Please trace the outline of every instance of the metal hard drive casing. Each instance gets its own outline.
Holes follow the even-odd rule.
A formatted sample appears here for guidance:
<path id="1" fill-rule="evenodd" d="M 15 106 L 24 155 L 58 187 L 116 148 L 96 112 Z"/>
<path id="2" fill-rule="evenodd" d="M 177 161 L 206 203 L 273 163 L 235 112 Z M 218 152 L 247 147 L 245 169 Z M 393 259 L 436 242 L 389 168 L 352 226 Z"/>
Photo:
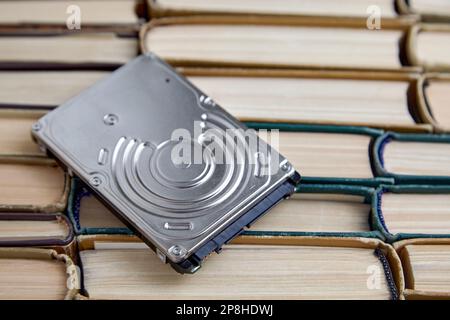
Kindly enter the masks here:
<path id="1" fill-rule="evenodd" d="M 225 154 L 230 153 L 231 163 L 219 163 L 213 154 L 206 152 L 207 143 L 201 140 L 201 135 L 209 129 L 248 129 L 221 108 L 210 98 L 152 53 L 138 57 L 96 84 L 49 113 L 33 125 L 32 134 L 39 144 L 66 166 L 69 172 L 79 177 L 134 231 L 155 250 L 161 259 L 169 262 L 178 272 L 194 272 L 201 264 L 203 259 L 213 251 L 219 252 L 222 245 L 233 238 L 271 207 L 293 192 L 299 176 L 289 162 L 257 137 L 257 149 L 245 144 L 245 149 L 235 151 L 234 157 L 225 146 L 222 150 Z M 192 137 L 182 141 L 204 151 L 201 162 L 173 162 L 174 147 L 181 142 L 173 139 L 173 133 L 180 129 Z M 263 163 L 258 160 L 259 148 L 269 150 L 270 158 Z M 274 164 L 279 170 L 262 173 Z"/>

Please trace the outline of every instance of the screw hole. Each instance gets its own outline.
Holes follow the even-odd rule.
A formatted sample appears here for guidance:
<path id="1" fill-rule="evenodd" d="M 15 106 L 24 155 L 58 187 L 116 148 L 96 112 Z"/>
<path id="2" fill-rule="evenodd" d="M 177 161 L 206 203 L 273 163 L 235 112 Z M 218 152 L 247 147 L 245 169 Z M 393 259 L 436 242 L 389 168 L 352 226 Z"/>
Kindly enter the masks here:
<path id="1" fill-rule="evenodd" d="M 165 80 L 166 83 L 169 83 L 170 81 L 169 77 L 168 79 L 167 77 Z"/>
<path id="2" fill-rule="evenodd" d="M 109 126 L 115 125 L 118 121 L 118 117 L 116 115 L 112 114 L 108 114 L 104 116 L 103 120 L 106 125 L 111 125 Z"/>

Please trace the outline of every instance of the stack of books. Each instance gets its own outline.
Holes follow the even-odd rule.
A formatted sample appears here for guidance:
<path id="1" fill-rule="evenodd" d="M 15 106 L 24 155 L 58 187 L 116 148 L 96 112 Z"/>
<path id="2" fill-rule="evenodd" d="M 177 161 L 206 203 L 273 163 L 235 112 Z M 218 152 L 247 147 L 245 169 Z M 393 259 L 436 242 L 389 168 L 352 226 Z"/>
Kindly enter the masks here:
<path id="1" fill-rule="evenodd" d="M 0 247 L 0 298 L 88 299 L 427 299 L 450 298 L 450 92 L 450 3 L 438 0 L 289 0 L 280 5 L 276 0 L 146 0 L 80 0 L 81 29 L 68 29 L 66 9 L 70 1 L 0 1 Z M 164 59 L 236 117 L 255 130 L 279 130 L 279 150 L 304 176 L 293 197 L 277 206 L 205 264 L 195 275 L 180 275 L 159 261 L 155 254 L 90 193 L 80 180 L 70 177 L 31 140 L 30 127 L 40 116 L 77 94 L 139 54 L 151 51 Z M 272 136 L 260 135 L 270 143 Z"/>

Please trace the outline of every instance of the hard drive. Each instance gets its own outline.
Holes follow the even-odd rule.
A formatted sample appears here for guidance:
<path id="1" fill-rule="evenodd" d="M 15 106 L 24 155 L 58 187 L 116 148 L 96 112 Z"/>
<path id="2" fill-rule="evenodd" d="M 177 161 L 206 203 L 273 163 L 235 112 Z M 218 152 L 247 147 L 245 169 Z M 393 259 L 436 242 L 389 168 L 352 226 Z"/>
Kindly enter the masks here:
<path id="1" fill-rule="evenodd" d="M 192 273 L 200 267 L 204 259 L 213 251 L 220 252 L 221 247 L 239 234 L 255 220 L 283 199 L 293 193 L 300 177 L 288 161 L 243 124 L 238 121 L 176 71 L 151 52 L 136 58 L 107 77 L 46 115 L 33 125 L 32 134 L 40 145 L 66 167 L 69 173 L 82 179 L 103 202 L 154 250 L 162 260 L 171 264 L 180 273 Z"/>

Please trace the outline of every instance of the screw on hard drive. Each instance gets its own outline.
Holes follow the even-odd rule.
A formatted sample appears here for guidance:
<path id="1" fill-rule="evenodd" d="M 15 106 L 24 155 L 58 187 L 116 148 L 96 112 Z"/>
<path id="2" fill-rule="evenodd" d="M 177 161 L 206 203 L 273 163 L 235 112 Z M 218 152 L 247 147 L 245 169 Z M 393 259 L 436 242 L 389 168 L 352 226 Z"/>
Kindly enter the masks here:
<path id="1" fill-rule="evenodd" d="M 210 107 L 214 107 L 216 104 L 213 99 L 207 96 L 202 95 L 201 97 L 200 95 L 200 102 L 204 105 Z"/>
<path id="2" fill-rule="evenodd" d="M 95 187 L 97 187 L 101 185 L 102 181 L 100 177 L 96 176 L 95 176 L 90 179 L 90 184 L 94 186 Z"/>
<path id="3" fill-rule="evenodd" d="M 187 251 L 182 247 L 178 245 L 174 245 L 169 249 L 169 253 L 176 257 L 182 257 L 186 255 Z"/>
<path id="4" fill-rule="evenodd" d="M 292 167 L 290 163 L 288 162 L 283 162 L 285 163 L 281 164 L 280 169 L 281 167 L 281 170 L 285 171 L 289 171 Z"/>
<path id="5" fill-rule="evenodd" d="M 38 122 L 34 123 L 32 126 L 32 130 L 34 131 L 38 131 L 42 129 L 42 125 Z"/>

